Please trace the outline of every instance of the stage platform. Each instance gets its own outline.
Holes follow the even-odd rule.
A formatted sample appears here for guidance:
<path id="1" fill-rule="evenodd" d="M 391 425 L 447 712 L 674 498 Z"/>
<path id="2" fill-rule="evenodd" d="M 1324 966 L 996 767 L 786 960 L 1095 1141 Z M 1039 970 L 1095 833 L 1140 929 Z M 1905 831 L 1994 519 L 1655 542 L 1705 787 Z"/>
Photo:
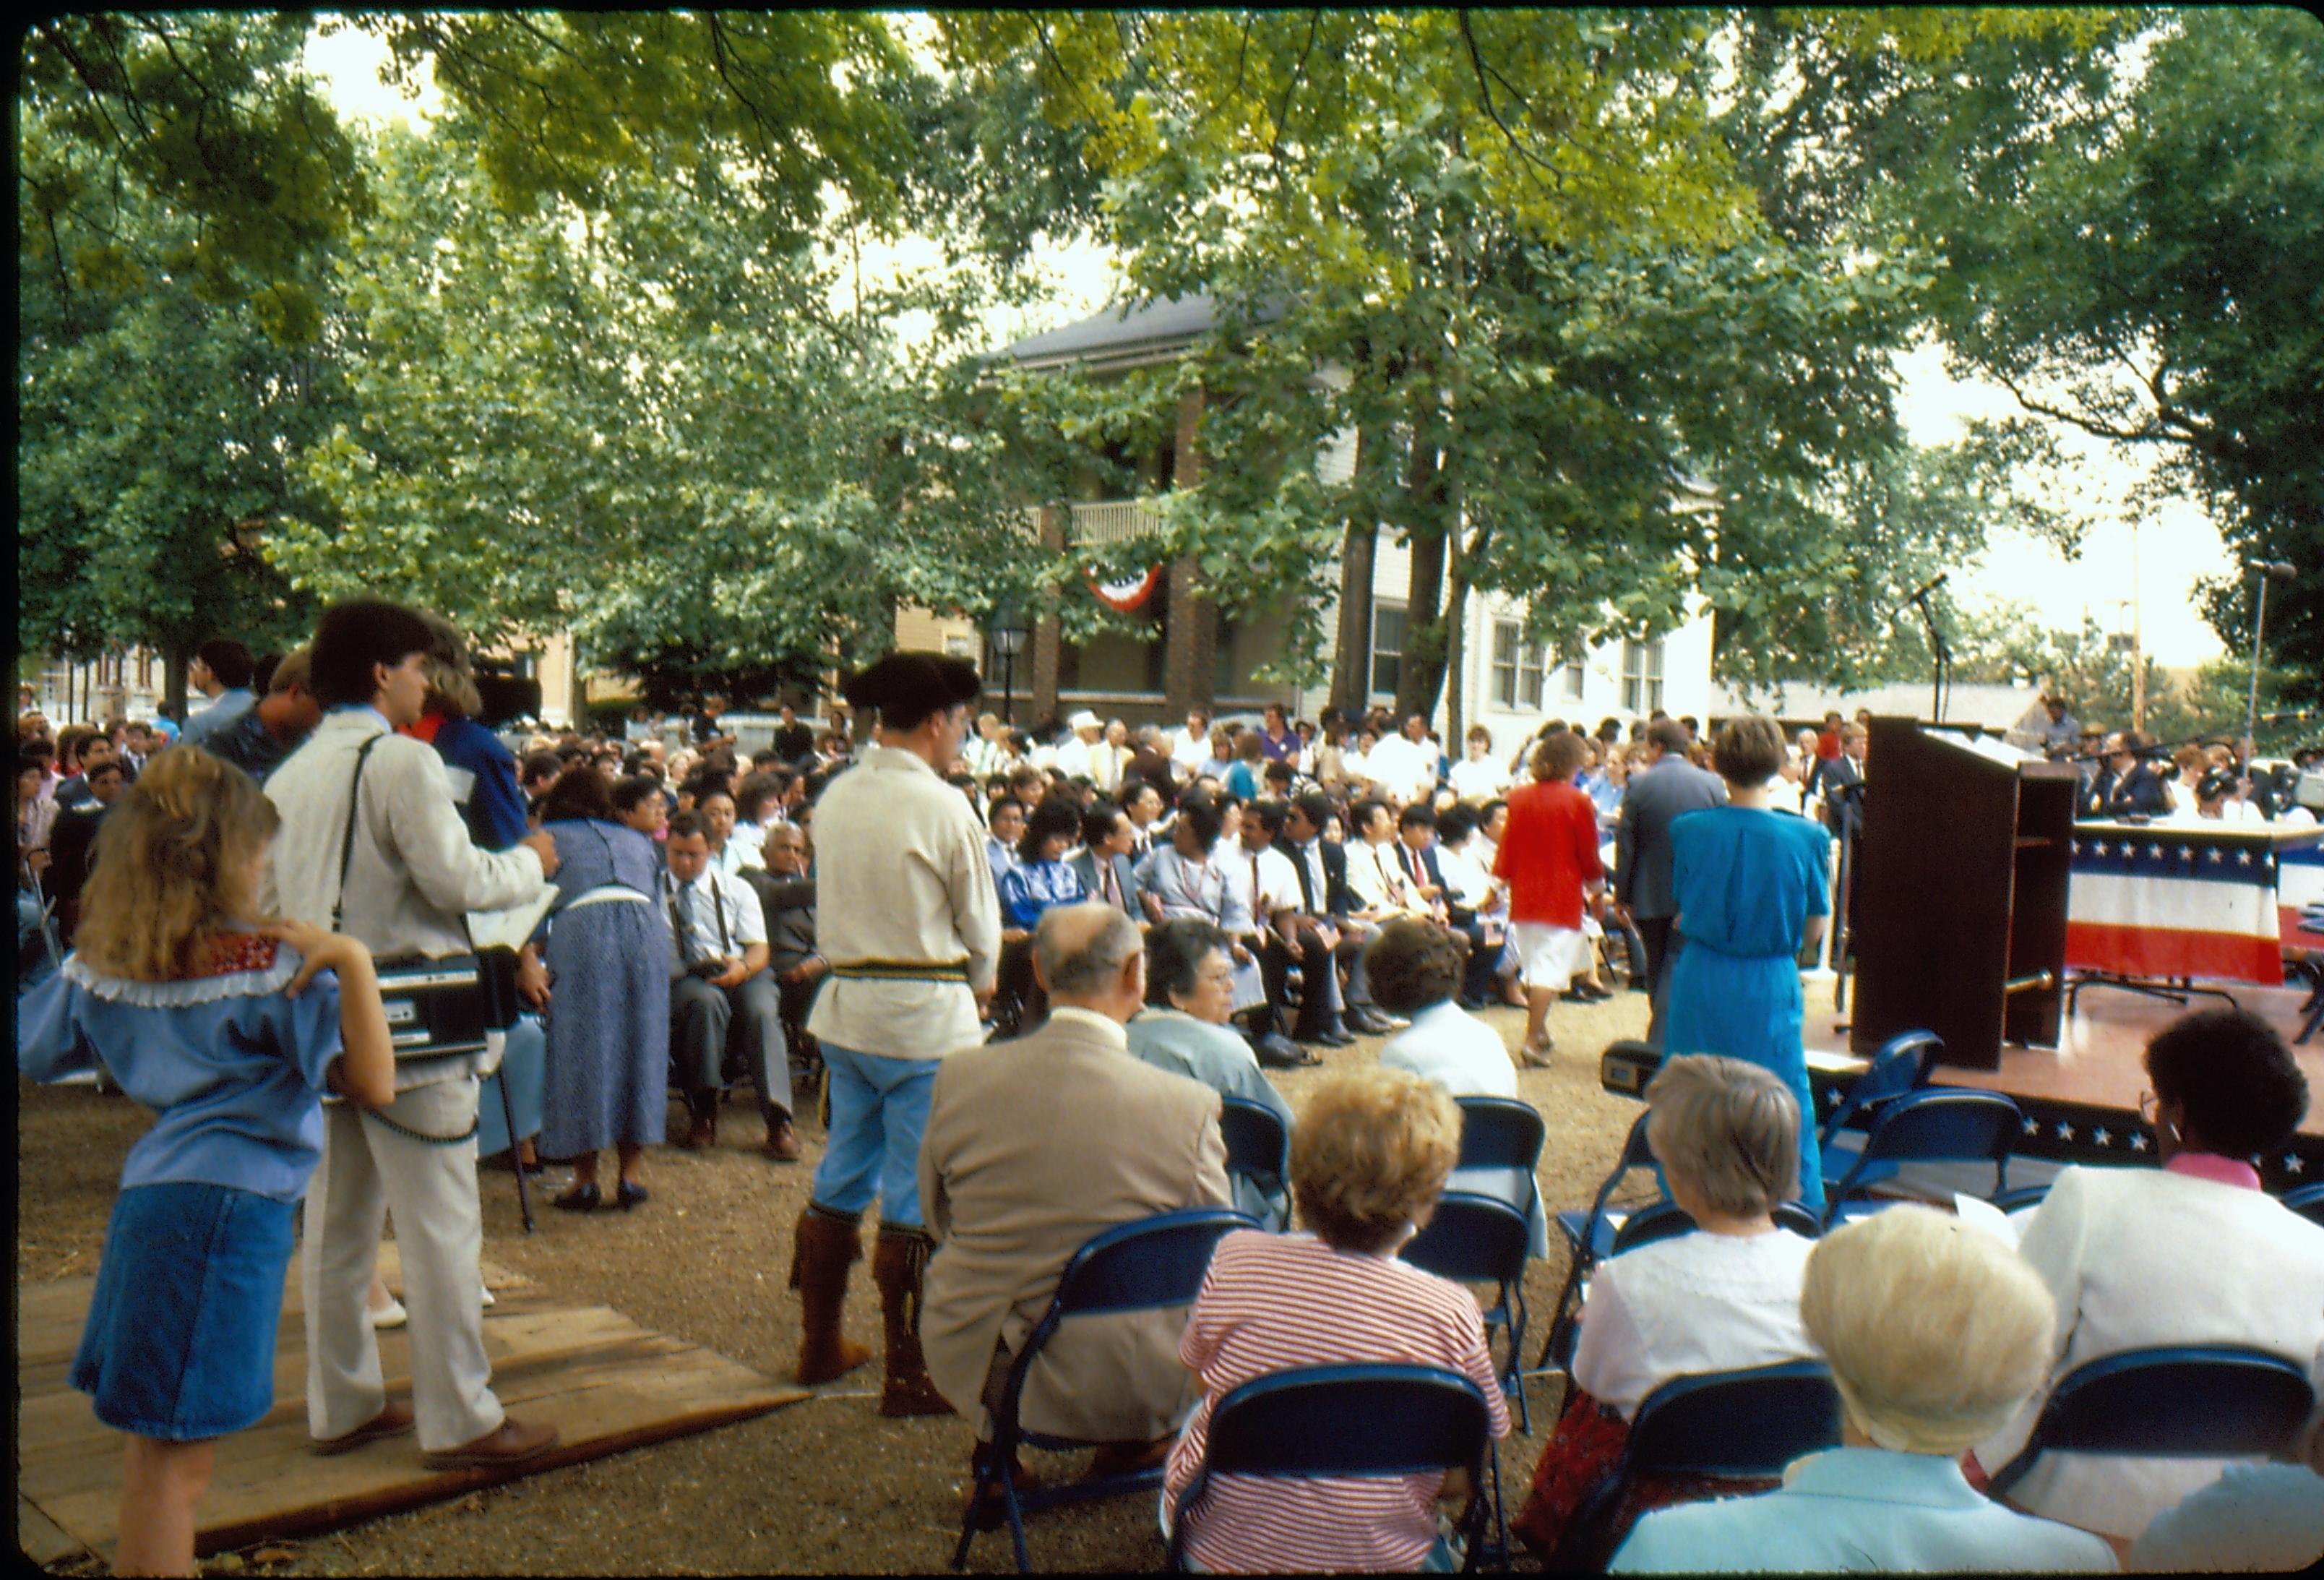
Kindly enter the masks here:
<path id="1" fill-rule="evenodd" d="M 1932 1084 L 2000 1091 L 2014 1098 L 2027 1115 L 2018 1155 L 2064 1163 L 2136 1165 L 2153 1161 L 2153 1135 L 2137 1113 L 2139 1099 L 2147 1084 L 2142 1058 L 2145 1044 L 2162 1028 L 2191 1010 L 2218 1006 L 2219 1000 L 2198 995 L 2184 1005 L 2115 988 L 2089 985 L 2078 993 L 2057 1049 L 2004 1046 L 1996 1069 L 1940 1064 Z M 1820 1112 L 1829 1113 L 1866 1063 L 1850 1052 L 1847 1017 L 1833 1009 L 1831 983 L 1809 983 L 1803 1042 Z M 2292 1049 L 2310 1086 L 2311 1106 L 2292 1144 L 2259 1163 L 2264 1187 L 2276 1193 L 2324 1178 L 2324 1037 Z M 2226 986 L 2241 1006 L 2266 1019 L 2290 1041 L 2300 1030 L 2307 987 L 2265 988 L 2234 983 Z M 1650 1067 L 1610 1051 L 1600 1066 L 1606 1088 L 1637 1095 Z"/>

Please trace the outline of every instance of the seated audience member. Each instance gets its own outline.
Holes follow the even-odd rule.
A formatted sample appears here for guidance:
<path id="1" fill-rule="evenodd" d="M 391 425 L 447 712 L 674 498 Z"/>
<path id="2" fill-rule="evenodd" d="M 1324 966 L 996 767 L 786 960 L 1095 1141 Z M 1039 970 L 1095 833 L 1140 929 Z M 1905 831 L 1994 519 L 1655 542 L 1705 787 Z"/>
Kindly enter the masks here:
<path id="1" fill-rule="evenodd" d="M 693 810 L 700 821 L 708 845 L 712 868 L 728 878 L 738 878 L 743 871 L 764 866 L 759 850 L 748 847 L 733 836 L 737 819 L 736 802 L 722 776 L 698 776 Z"/>
<path id="2" fill-rule="evenodd" d="M 1344 992 L 1336 993 L 1316 1040 L 1338 1047 L 1351 1031 L 1373 1036 L 1396 1028 L 1372 1003 L 1363 975 L 1362 948 L 1377 926 L 1359 914 L 1360 904 L 1348 881 L 1349 862 L 1344 844 L 1332 833 L 1338 821 L 1330 795 L 1311 790 L 1295 799 L 1286 809 L 1277 848 L 1290 861 L 1303 897 L 1296 924 L 1303 933 L 1312 930 L 1332 948 L 1336 966 L 1348 973 Z M 1308 1023 L 1303 986 L 1303 1026 Z"/>
<path id="3" fill-rule="evenodd" d="M 1332 1042 L 1336 1011 L 1338 988 L 1331 943 L 1304 914 L 1306 896 L 1291 859 L 1277 847 L 1287 818 L 1285 802 L 1267 799 L 1240 808 L 1236 843 L 1213 856 L 1235 877 L 1252 929 L 1242 942 L 1258 959 L 1265 1003 L 1253 1025 L 1260 1039 L 1290 1062 L 1314 1062 L 1314 1058 L 1283 1047 L 1290 969 L 1296 963 L 1302 983 L 1300 1012 L 1290 1034 L 1292 1042 Z"/>
<path id="4" fill-rule="evenodd" d="M 1026 805 L 1012 794 L 1001 794 L 991 800 L 986 813 L 987 832 L 986 851 L 996 890 L 1018 860 L 1017 848 L 1026 831 Z"/>
<path id="5" fill-rule="evenodd" d="M 1467 1375 L 1484 1396 L 1493 1437 L 1506 1437 L 1510 1420 L 1474 1299 L 1459 1286 L 1397 1259 L 1397 1251 L 1430 1213 L 1459 1155 L 1459 1112 L 1443 1089 L 1403 1071 L 1360 1067 L 1326 1076 L 1302 1106 L 1292 1138 L 1292 1191 L 1306 1232 L 1284 1235 L 1239 1231 L 1221 1240 L 1177 1353 L 1198 1373 L 1204 1396 L 1170 1455 L 1162 1503 L 1166 1519 L 1202 1464 L 1213 1410 L 1235 1387 L 1293 1367 L 1377 1363 L 1432 1365 Z M 1212 1476 L 1204 1498 L 1185 1514 L 1185 1552 L 1207 1572 L 1371 1572 L 1458 1569 L 1461 1558 L 1439 1533 L 1438 1501 L 1460 1504 L 1475 1492 L 1462 1472 L 1426 1471 L 1392 1480 Z"/>
<path id="6" fill-rule="evenodd" d="M 1517 1072 L 1500 1034 L 1455 1003 L 1467 956 L 1461 937 L 1434 924 L 1407 918 L 1388 920 L 1365 951 L 1365 968 L 1375 1001 L 1390 1014 L 1409 1018 L 1410 1025 L 1392 1037 L 1380 1052 L 1381 1063 L 1435 1081 L 1455 1095 L 1517 1096 Z"/>
<path id="7" fill-rule="evenodd" d="M 804 1029 L 816 995 L 829 970 L 829 962 L 818 948 L 816 924 L 816 890 L 808 834 L 796 823 L 781 822 L 768 828 L 764 847 L 767 867 L 753 885 L 760 892 L 770 949 L 769 969 L 779 988 L 786 1059 L 793 1072 L 813 1067 L 813 1046 L 799 1046 L 808 1037 Z"/>
<path id="8" fill-rule="evenodd" d="M 2089 1360 L 2124 1350 L 2181 1344 L 2247 1344 L 2312 1365 L 2324 1344 L 2324 1231 L 2265 1194 L 2248 1158 L 2279 1152 L 2308 1109 L 2308 1085 L 2278 1033 L 2255 1015 L 2231 1009 L 2188 1014 L 2155 1036 L 2145 1051 L 2158 1169 L 2066 1168 L 2024 1227 L 2019 1250 L 2056 1302 L 2056 1348 L 2045 1353 L 2050 1384 Z M 2225 1461 L 2088 1455 L 2047 1452 L 2007 1495 L 2019 1507 L 2094 1531 L 2135 1541 L 2156 1515 L 2218 1477 Z M 1977 1442 L 1977 1460 L 1990 1474 L 2024 1446 L 2048 1388 Z"/>
<path id="9" fill-rule="evenodd" d="M 1244 1098 L 1269 1109 L 1290 1129 L 1291 1109 L 1266 1077 L 1250 1046 L 1231 1026 L 1235 972 L 1226 933 L 1209 923 L 1180 919 L 1152 929 L 1147 935 L 1148 967 L 1147 1007 L 1128 1025 L 1130 1052 L 1157 1067 L 1196 1080 L 1222 1095 Z M 1246 1178 L 1236 1180 L 1236 1206 L 1261 1217 L 1284 1200 L 1279 1190 L 1269 1191 Z"/>
<path id="10" fill-rule="evenodd" d="M 664 848 L 669 890 L 665 902 L 677 943 L 678 974 L 670 991 L 670 1048 L 676 1081 L 687 1094 L 692 1120 L 684 1145 L 696 1150 L 715 1144 L 715 1113 L 724 1076 L 730 1067 L 737 1067 L 757 1086 L 767 1131 L 766 1152 L 778 1161 L 797 1161 L 800 1146 L 792 1123 L 788 1075 L 780 1025 L 779 988 L 768 971 L 770 950 L 760 901 L 752 886 L 715 868 L 702 815 L 683 812 L 670 821 Z"/>
<path id="11" fill-rule="evenodd" d="M 1028 812 L 1047 796 L 1049 789 L 1049 778 L 1042 769 L 1028 762 L 1016 765 L 1010 772 L 1010 793 L 1019 800 Z"/>
<path id="12" fill-rule="evenodd" d="M 791 776 L 782 771 L 753 770 L 734 787 L 736 822 L 728 840 L 741 849 L 745 864 L 760 867 L 766 865 L 762 849 L 768 830 L 783 820 L 784 797 Z"/>
<path id="13" fill-rule="evenodd" d="M 564 759 L 552 750 L 541 749 L 528 752 L 519 764 L 519 784 L 527 799 L 529 814 L 538 818 L 540 804 L 564 770 Z"/>
<path id="14" fill-rule="evenodd" d="M 1082 817 L 1065 799 L 1047 799 L 1034 808 L 1017 849 L 1017 861 L 999 881 L 1003 946 L 999 964 L 993 1008 L 997 1021 L 1010 1031 L 1038 1021 L 1047 1009 L 1033 970 L 1033 931 L 1042 915 L 1057 906 L 1081 903 L 1088 897 L 1074 869 L 1063 859 L 1079 830 Z"/>
<path id="15" fill-rule="evenodd" d="M 1111 801 L 1098 800 L 1084 814 L 1082 834 L 1084 847 L 1067 863 L 1080 881 L 1084 894 L 1128 913 L 1135 913 L 1136 876 L 1131 853 L 1136 831 L 1128 816 Z"/>
<path id="16" fill-rule="evenodd" d="M 1508 790 L 1510 781 L 1508 771 L 1494 758 L 1492 736 L 1486 725 L 1471 725 L 1465 735 L 1466 757 L 1452 767 L 1448 780 L 1453 792 L 1462 802 L 1480 804 Z"/>
<path id="17" fill-rule="evenodd" d="M 1526 998 L 1515 981 L 1518 963 L 1508 943 L 1506 887 L 1489 874 L 1492 847 L 1478 830 L 1482 820 L 1481 809 L 1460 803 L 1439 813 L 1434 854 L 1437 871 L 1443 875 L 1452 919 L 1473 925 L 1470 958 L 1463 984 L 1471 1001 L 1500 1002 L 1525 1008 Z"/>
<path id="18" fill-rule="evenodd" d="M 1777 1492 L 1658 1510 L 1641 1518 L 1611 1563 L 1613 1573 L 1737 1571 L 1799 1573 L 2114 1572 L 2114 1555 L 2101 1538 L 2002 1507 L 1969 1487 L 1959 1462 L 1968 1444 L 2002 1422 L 2040 1386 L 2057 1313 L 2041 1281 L 2000 1239 L 1930 1207 L 1904 1204 L 1832 1231 L 1808 1254 L 1800 1312 L 1809 1339 L 1829 1363 L 1844 1409 L 1843 1446 L 1795 1460 Z"/>
<path id="19" fill-rule="evenodd" d="M 2286 1463 L 2229 1465 L 2218 1479 L 2156 1517 L 2130 1549 L 2124 1567 L 2132 1572 L 2163 1573 L 2241 1572 L 2255 1573 L 2312 1571 L 2324 1561 L 2324 1410 L 2312 1416 Z"/>
<path id="20" fill-rule="evenodd" d="M 1067 1261 L 1088 1239 L 1108 1228 L 1178 1208 L 1225 1205 L 1229 1198 L 1216 1092 L 1130 1057 L 1124 1027 L 1145 1005 L 1145 954 L 1137 927 L 1126 915 L 1098 903 L 1057 907 L 1042 917 L 1035 937 L 1037 970 L 1052 1004 L 1047 1022 L 1015 1041 L 952 1052 L 937 1065 L 918 1168 L 926 1226 L 939 1243 L 927 1269 L 920 1335 L 935 1387 L 965 1416 L 997 1402 L 1013 1357 L 1044 1309 Z M 1185 1314 L 1163 1310 L 1080 1318 L 1065 1325 L 1028 1375 L 1019 1418 L 1028 1429 L 1114 1446 L 1100 1455 L 1103 1471 L 1155 1464 L 1194 1392 L 1176 1350 Z"/>
<path id="21" fill-rule="evenodd" d="M 1224 776 L 1225 794 L 1235 801 L 1243 802 L 1258 799 L 1262 784 L 1261 775 L 1267 762 L 1263 740 L 1259 732 L 1246 731 L 1237 739 L 1233 749 L 1235 755 Z"/>
<path id="22" fill-rule="evenodd" d="M 1434 918 L 1434 905 L 1416 890 L 1406 874 L 1398 846 L 1396 815 L 1383 800 L 1366 799 L 1351 808 L 1350 821 L 1356 838 L 1346 848 L 1348 884 L 1359 904 L 1358 917 L 1377 926 L 1401 915 L 1426 921 Z"/>
<path id="23" fill-rule="evenodd" d="M 1559 1548 L 1575 1510 L 1620 1455 L 1628 1422 L 1653 1391 L 1678 1376 L 1743 1369 L 1814 1356 L 1799 1316 L 1800 1289 L 1812 1242 L 1775 1225 L 1771 1213 L 1795 1188 L 1799 1113 L 1796 1101 L 1778 1079 L 1758 1067 L 1712 1056 L 1684 1056 L 1668 1059 L 1646 1087 L 1649 1141 L 1673 1201 L 1694 1220 L 1694 1232 L 1640 1247 L 1599 1265 L 1588 1286 L 1570 1390 L 1556 1429 L 1536 1464 L 1531 1496 L 1513 1529 L 1554 1567 L 1588 1560 L 1589 1555 Z M 1736 1484 L 1674 1477 L 1635 1487 L 1606 1534 L 1616 1540 L 1637 1511 Z"/>

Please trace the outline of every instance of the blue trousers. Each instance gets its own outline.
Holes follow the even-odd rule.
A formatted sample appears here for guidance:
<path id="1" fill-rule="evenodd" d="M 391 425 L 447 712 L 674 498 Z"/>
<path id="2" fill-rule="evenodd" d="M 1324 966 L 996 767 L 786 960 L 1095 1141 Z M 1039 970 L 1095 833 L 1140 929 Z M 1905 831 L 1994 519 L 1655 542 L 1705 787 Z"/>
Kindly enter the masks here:
<path id="1" fill-rule="evenodd" d="M 521 1141 L 537 1137 L 541 1128 L 546 1061 L 546 1030 L 539 1015 L 525 1012 L 508 1030 L 502 1065 L 494 1076 L 483 1080 L 479 1097 L 477 1156 L 487 1159 L 509 1149 L 511 1143 L 500 1086 L 504 1081 Z"/>
<path id="2" fill-rule="evenodd" d="M 918 1228 L 924 1224 L 918 1184 L 918 1161 L 938 1060 L 890 1058 L 857 1052 L 825 1042 L 822 1047 L 829 1076 L 830 1123 L 825 1154 L 816 1172 L 811 1193 L 813 1203 L 843 1214 L 858 1215 L 878 1197 L 882 1227 Z"/>

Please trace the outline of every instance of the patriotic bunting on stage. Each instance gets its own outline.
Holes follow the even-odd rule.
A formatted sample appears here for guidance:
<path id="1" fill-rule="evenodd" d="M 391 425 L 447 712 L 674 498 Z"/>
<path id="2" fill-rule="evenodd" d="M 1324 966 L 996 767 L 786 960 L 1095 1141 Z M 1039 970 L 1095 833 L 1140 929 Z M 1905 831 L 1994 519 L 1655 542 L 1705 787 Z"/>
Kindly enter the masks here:
<path id="1" fill-rule="evenodd" d="M 2278 855 L 2269 843 L 2165 824 L 2143 828 L 2083 826 L 2072 838 L 2066 963 L 2069 966 L 2153 977 L 2214 977 L 2276 986 L 2282 983 L 2282 924 L 2277 903 Z"/>
<path id="2" fill-rule="evenodd" d="M 2282 944 L 2289 949 L 2324 949 L 2324 929 L 2303 928 L 2301 915 L 2304 907 L 2324 905 L 2324 841 L 2284 849 L 2281 852 L 2277 897 Z"/>

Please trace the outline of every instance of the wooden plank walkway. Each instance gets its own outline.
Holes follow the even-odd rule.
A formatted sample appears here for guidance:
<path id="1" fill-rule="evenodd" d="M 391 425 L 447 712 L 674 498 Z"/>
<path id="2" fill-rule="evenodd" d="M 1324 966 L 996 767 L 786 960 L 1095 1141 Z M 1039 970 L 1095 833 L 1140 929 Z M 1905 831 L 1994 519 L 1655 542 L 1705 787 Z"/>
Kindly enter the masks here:
<path id="1" fill-rule="evenodd" d="M 610 1307 L 566 1305 L 542 1286 L 486 1264 L 484 1275 L 497 1301 L 484 1316 L 495 1391 L 514 1416 L 558 1427 L 559 1443 L 543 1456 L 512 1469 L 433 1472 L 421 1465 L 415 1438 L 408 1435 L 337 1457 L 317 1457 L 307 1449 L 303 1309 L 294 1259 L 278 1337 L 273 1410 L 254 1428 L 219 1439 L 212 1483 L 201 1507 L 197 1548 L 204 1554 L 345 1526 L 526 1475 L 746 1419 L 810 1396 L 810 1391 L 769 1378 L 704 1347 L 641 1327 Z M 93 1276 L 23 1287 L 19 1302 L 19 1532 L 26 1552 L 45 1564 L 83 1549 L 110 1557 L 116 1538 L 124 1438 L 96 1418 L 88 1397 L 71 1389 L 67 1377 L 93 1291 Z M 409 1341 L 403 1329 L 382 1334 L 382 1364 L 391 1390 L 409 1393 Z M 392 1242 L 382 1245 L 381 1272 L 392 1287 L 401 1287 Z"/>

